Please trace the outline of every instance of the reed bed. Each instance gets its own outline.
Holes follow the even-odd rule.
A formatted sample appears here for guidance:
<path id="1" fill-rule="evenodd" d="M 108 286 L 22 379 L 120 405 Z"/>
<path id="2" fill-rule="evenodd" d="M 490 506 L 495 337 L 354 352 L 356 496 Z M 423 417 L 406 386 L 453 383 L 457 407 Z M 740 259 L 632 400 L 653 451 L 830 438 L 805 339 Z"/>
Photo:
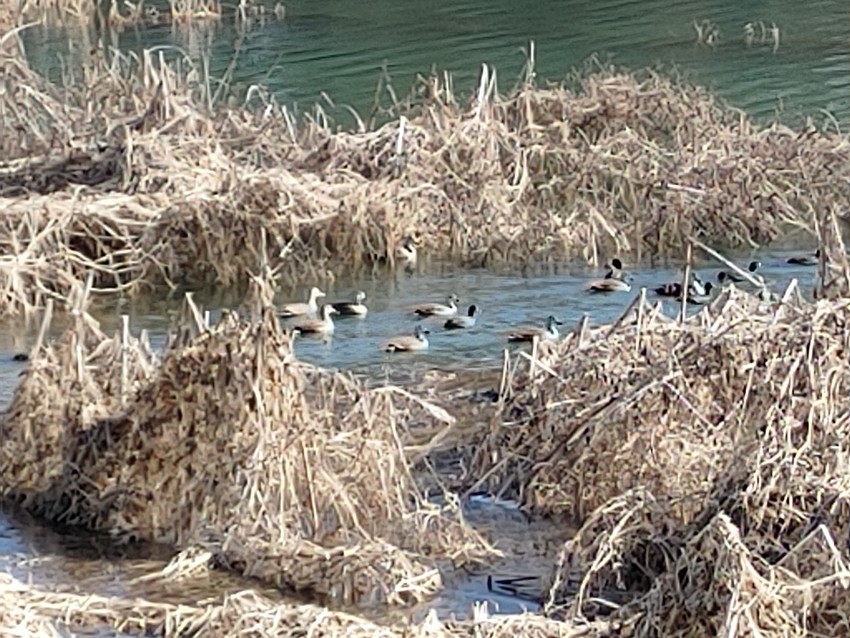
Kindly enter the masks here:
<path id="1" fill-rule="evenodd" d="M 165 24 L 179 27 L 187 25 L 213 25 L 222 20 L 234 20 L 238 26 L 248 28 L 258 21 L 284 19 L 285 8 L 282 2 L 265 2 L 261 0 L 245 0 L 223 5 L 217 0 L 170 0 L 159 2 L 100 0 L 0 0 L 0 28 L 11 29 L 22 24 L 35 22 L 64 26 L 71 25 L 89 29 L 95 26 L 95 31 L 102 34 L 108 31 L 118 33 L 127 28 L 142 28 Z"/>
<path id="2" fill-rule="evenodd" d="M 538 86 L 528 79 L 507 94 L 497 93 L 494 73 L 485 67 L 478 90 L 468 102 L 453 94 L 449 80 L 424 78 L 407 100 L 393 103 L 382 120 L 360 120 L 352 132 L 336 129 L 320 107 L 298 118 L 259 86 L 238 97 L 189 61 L 170 62 L 148 51 L 139 57 L 97 54 L 83 62 L 61 88 L 36 75 L 19 55 L 5 56 L 0 118 L 7 133 L 0 142 L 5 161 L 0 166 L 0 314 L 34 312 L 50 298 L 62 302 L 72 283 L 94 273 L 94 292 L 117 290 L 133 295 L 156 283 L 245 284 L 267 250 L 285 285 L 393 265 L 396 247 L 408 236 L 418 238 L 423 259 L 449 259 L 459 264 L 515 269 L 567 259 L 596 262 L 615 252 L 633 259 L 681 254 L 688 236 L 719 244 L 747 245 L 772 241 L 790 227 L 814 230 L 816 212 L 840 211 L 847 197 L 850 150 L 842 137 L 816 130 L 757 125 L 700 89 L 650 72 L 627 73 L 596 65 L 562 86 Z"/>
<path id="3" fill-rule="evenodd" d="M 0 574 L 0 599 L 7 614 L 25 615 L 45 630 L 37 636 L 61 636 L 54 627 L 102 627 L 142 635 L 172 636 L 201 635 L 214 637 L 240 635 L 298 637 L 307 633 L 318 638 L 343 636 L 397 638 L 407 637 L 472 638 L 484 635 L 499 638 L 521 634 L 533 638 L 571 638 L 575 636 L 614 636 L 608 623 L 600 622 L 579 626 L 530 615 L 504 618 L 491 617 L 486 613 L 479 613 L 470 621 L 442 623 L 432 617 L 419 625 L 385 626 L 348 614 L 311 605 L 278 604 L 252 591 L 240 592 L 227 597 L 220 603 L 201 606 L 179 605 L 70 593 L 44 591 L 16 580 L 6 574 Z"/>
<path id="4" fill-rule="evenodd" d="M 181 549 L 197 545 L 213 553 L 215 563 L 283 589 L 307 592 L 324 601 L 364 605 L 405 604 L 423 600 L 441 588 L 440 567 L 473 564 L 493 553 L 486 543 L 459 518 L 447 516 L 423 500 L 409 469 L 401 439 L 405 428 L 436 421 L 448 426 L 452 418 L 438 407 L 392 386 L 369 390 L 351 376 L 326 371 L 295 361 L 291 351 L 291 336 L 278 326 L 267 281 L 256 279 L 242 317 L 231 311 L 215 326 L 206 326 L 201 312 L 188 296 L 181 325 L 160 362 L 143 343 L 126 333 L 107 338 L 84 311 L 85 290 L 78 292 L 77 324 L 55 343 L 38 345 L 0 430 L 0 494 L 18 501 L 47 520 L 107 531 L 119 538 L 165 542 Z"/>
<path id="5" fill-rule="evenodd" d="M 780 297 L 764 298 L 731 287 L 698 314 L 686 320 L 666 318 L 639 296 L 619 324 L 595 328 L 583 323 L 561 343 L 506 363 L 502 394 L 487 431 L 467 440 L 469 475 L 496 493 L 518 497 L 530 512 L 576 520 L 581 528 L 564 546 L 551 578 L 546 613 L 562 618 L 605 617 L 629 626 L 632 636 L 777 636 L 842 635 L 850 625 L 845 611 L 850 580 L 850 504 L 847 474 L 850 458 L 845 442 L 850 425 L 850 385 L 846 257 L 841 249 L 830 277 L 845 291 L 810 302 L 802 300 L 794 284 Z M 823 234 L 825 245 L 841 247 L 836 236 Z"/>

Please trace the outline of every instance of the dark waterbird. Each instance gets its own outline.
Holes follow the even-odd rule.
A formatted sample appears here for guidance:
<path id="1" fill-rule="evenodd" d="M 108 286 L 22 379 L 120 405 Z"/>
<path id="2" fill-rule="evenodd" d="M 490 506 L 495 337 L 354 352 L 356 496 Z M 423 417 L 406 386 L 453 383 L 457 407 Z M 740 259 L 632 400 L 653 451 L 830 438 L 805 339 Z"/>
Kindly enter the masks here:
<path id="1" fill-rule="evenodd" d="M 444 328 L 448 330 L 457 329 L 464 329 L 474 327 L 476 320 L 476 316 L 478 312 L 478 307 L 474 304 L 469 306 L 468 311 L 466 316 L 458 316 L 448 319 L 444 324 Z"/>
<path id="2" fill-rule="evenodd" d="M 813 255 L 807 255 L 795 256 L 786 260 L 788 264 L 807 266 L 813 266 L 817 265 L 820 257 L 821 252 L 819 248 Z"/>
<path id="3" fill-rule="evenodd" d="M 718 282 L 723 283 L 730 281 L 735 283 L 739 283 L 747 280 L 742 276 L 733 271 L 722 270 L 718 274 Z M 751 273 L 756 273 L 761 266 L 761 262 L 754 260 L 749 263 L 748 270 Z"/>

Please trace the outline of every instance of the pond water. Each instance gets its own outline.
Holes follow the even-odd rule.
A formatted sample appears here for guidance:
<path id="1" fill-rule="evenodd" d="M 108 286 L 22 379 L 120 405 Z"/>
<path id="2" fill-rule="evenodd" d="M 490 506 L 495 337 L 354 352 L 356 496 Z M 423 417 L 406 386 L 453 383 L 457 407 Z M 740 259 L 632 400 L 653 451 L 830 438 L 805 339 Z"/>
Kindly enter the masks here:
<path id="1" fill-rule="evenodd" d="M 845 4 L 828 0 L 751 2 L 724 0 L 578 0 L 567 2 L 544 0 L 531 4 L 499 0 L 435 0 L 428 2 L 388 0 L 349 2 L 338 0 L 287 0 L 285 19 L 267 21 L 242 37 L 230 21 L 209 29 L 163 26 L 126 30 L 108 42 L 130 51 L 150 47 L 179 47 L 197 63 L 206 57 L 214 77 L 224 76 L 238 44 L 240 52 L 231 74 L 235 85 L 242 90 L 255 83 L 268 85 L 281 101 L 307 110 L 325 94 L 337 104 L 348 104 L 366 115 L 374 104 L 375 88 L 381 69 L 388 70 L 397 95 L 405 95 L 417 74 L 428 74 L 431 69 L 453 73 L 457 91 L 471 89 L 484 62 L 497 68 L 501 89 L 508 89 L 519 76 L 530 40 L 535 42 L 537 79 L 559 81 L 591 55 L 634 69 L 650 66 L 677 67 L 691 80 L 710 87 L 733 104 L 763 118 L 777 115 L 792 122 L 807 114 L 821 119 L 821 108 L 834 113 L 845 130 L 850 116 L 850 16 Z M 44 27 L 24 34 L 31 59 L 40 70 L 58 69 L 60 56 L 85 56 L 97 41 L 91 33 L 76 33 L 69 39 L 67 30 Z M 695 21 L 707 36 L 714 33 L 712 46 L 698 43 Z M 344 124 L 351 121 L 342 108 L 328 108 Z M 749 22 L 754 32 L 748 45 L 745 29 Z M 770 30 L 778 28 L 778 44 Z"/>
<path id="2" fill-rule="evenodd" d="M 461 270 L 437 264 L 412 275 L 397 273 L 357 280 L 329 282 L 305 282 L 304 287 L 278 291 L 277 302 L 305 301 L 310 287 L 317 284 L 328 296 L 318 302 L 350 300 L 359 289 L 367 293 L 367 317 L 335 317 L 335 330 L 331 338 L 300 337 L 294 342 L 297 357 L 325 368 L 348 370 L 377 382 L 405 369 L 485 369 L 501 363 L 504 347 L 508 347 L 507 334 L 521 325 L 543 326 L 549 314 L 564 322 L 561 334 L 574 328 L 586 314 L 592 325 L 612 322 L 620 316 L 644 286 L 650 301 L 658 300 L 651 288 L 681 278 L 681 265 L 627 268 L 634 278 L 631 291 L 592 295 L 584 289 L 590 280 L 604 276 L 604 269 L 563 266 L 548 272 L 522 276 L 497 274 L 484 270 Z M 162 347 L 183 299 L 178 296 L 118 304 L 100 303 L 92 312 L 107 333 L 119 329 L 121 313 L 127 313 L 132 333 L 148 330 L 154 348 Z M 736 262 L 743 266 L 753 258 L 763 262 L 759 273 L 774 291 L 782 292 L 792 278 L 797 278 L 804 292 L 810 291 L 818 269 L 785 263 L 789 255 L 809 254 L 805 251 L 763 251 L 758 254 L 737 255 Z M 35 339 L 39 327 L 8 323 L 0 325 L 0 401 L 8 401 L 23 364 L 10 360 L 16 352 L 27 351 Z M 467 330 L 444 330 L 445 318 L 420 318 L 412 311 L 419 303 L 444 302 L 451 293 L 459 296 L 459 314 L 465 314 L 469 304 L 474 304 L 481 310 L 474 327 Z M 430 330 L 428 351 L 410 353 L 385 353 L 381 347 L 387 340 L 400 335 L 412 335 L 417 323 Z M 217 320 L 223 307 L 235 307 L 238 298 L 199 290 L 193 298 Z M 715 280 L 721 266 L 708 262 L 697 266 L 703 280 Z M 676 316 L 679 302 L 662 298 L 666 315 Z M 59 335 L 68 319 L 57 317 L 51 334 Z M 699 306 L 689 306 L 690 312 L 699 311 Z"/>

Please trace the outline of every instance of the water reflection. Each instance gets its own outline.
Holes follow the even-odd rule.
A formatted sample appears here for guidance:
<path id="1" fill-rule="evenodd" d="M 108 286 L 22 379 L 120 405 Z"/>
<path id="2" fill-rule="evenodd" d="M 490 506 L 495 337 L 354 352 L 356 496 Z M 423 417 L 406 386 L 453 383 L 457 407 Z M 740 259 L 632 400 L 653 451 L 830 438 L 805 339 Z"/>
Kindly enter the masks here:
<path id="1" fill-rule="evenodd" d="M 179 29 L 164 25 L 141 30 L 127 29 L 112 44 L 133 51 L 156 46 L 183 48 L 200 69 L 208 57 L 213 75 L 220 78 L 230 66 L 235 48 L 241 49 L 232 80 L 244 90 L 256 83 L 268 84 L 282 101 L 308 108 L 327 94 L 338 104 L 352 104 L 360 113 L 368 113 L 373 104 L 375 83 L 382 68 L 389 70 L 397 94 L 404 94 L 417 74 L 427 74 L 432 68 L 453 73 L 458 90 L 468 90 L 476 81 L 482 62 L 496 66 L 504 89 L 515 81 L 525 61 L 522 51 L 534 39 L 539 80 L 559 80 L 594 53 L 631 68 L 662 65 L 679 67 L 697 82 L 713 88 L 732 103 L 758 116 L 772 116 L 777 112 L 791 121 L 826 108 L 845 124 L 850 115 L 847 17 L 844 5 L 823 0 L 805 3 L 787 0 L 755 5 L 724 0 L 671 2 L 667 0 L 609 0 L 565 3 L 553 0 L 528 5 L 516 2 L 475 0 L 418 3 L 378 0 L 367 3 L 343 3 L 330 0 L 291 0 L 286 3 L 286 19 L 270 21 L 243 37 L 230 22 L 211 27 Z M 58 54 L 66 54 L 78 37 L 70 41 L 55 30 L 45 29 L 25 33 L 28 51 L 39 69 L 55 68 Z M 712 46 L 699 43 L 694 23 L 710 23 L 718 35 Z M 761 43 L 761 24 L 779 29 L 779 44 L 775 51 L 773 36 Z M 329 110 L 346 123 L 350 120 L 342 108 Z M 755 25 L 755 41 L 747 37 L 746 24 Z"/>

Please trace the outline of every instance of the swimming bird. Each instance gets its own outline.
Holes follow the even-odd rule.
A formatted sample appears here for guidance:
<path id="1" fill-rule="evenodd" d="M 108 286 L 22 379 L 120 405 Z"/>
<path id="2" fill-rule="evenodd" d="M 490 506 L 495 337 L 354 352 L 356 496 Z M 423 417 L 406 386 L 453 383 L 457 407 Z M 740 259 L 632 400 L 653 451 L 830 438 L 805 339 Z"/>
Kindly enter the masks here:
<path id="1" fill-rule="evenodd" d="M 469 306 L 468 311 L 466 316 L 459 316 L 453 317 L 447 320 L 444 325 L 444 329 L 462 329 L 474 327 L 476 320 L 476 315 L 478 312 L 477 306 L 473 304 Z"/>
<path id="2" fill-rule="evenodd" d="M 691 274 L 691 281 L 689 285 L 689 293 L 693 293 L 697 295 L 706 295 L 711 287 L 710 282 L 703 281 L 700 275 L 695 270 Z"/>
<path id="3" fill-rule="evenodd" d="M 707 282 L 703 285 L 702 290 L 696 290 L 693 286 L 689 287 L 687 298 L 687 302 L 694 305 L 702 305 L 709 302 L 711 299 L 711 290 L 713 289 L 713 285 L 711 282 Z"/>
<path id="4" fill-rule="evenodd" d="M 545 329 L 537 326 L 527 326 L 521 327 L 508 334 L 507 339 L 510 342 L 530 342 L 536 337 L 542 340 L 548 340 L 553 341 L 558 339 L 559 335 L 557 325 L 562 325 L 562 322 L 551 315 L 547 318 Z"/>
<path id="5" fill-rule="evenodd" d="M 406 270 L 411 271 L 413 270 L 417 262 L 418 256 L 417 246 L 416 242 L 411 236 L 406 237 L 401 245 L 396 248 L 396 259 L 404 265 Z"/>
<path id="6" fill-rule="evenodd" d="M 818 264 L 821 252 L 818 248 L 814 254 L 815 255 L 811 255 L 795 256 L 787 259 L 787 263 L 789 264 L 807 266 L 814 266 Z"/>
<path id="7" fill-rule="evenodd" d="M 595 293 L 622 292 L 627 292 L 631 290 L 631 283 L 633 279 L 630 275 L 623 273 L 618 277 L 609 277 L 589 282 L 585 287 L 587 291 Z"/>
<path id="8" fill-rule="evenodd" d="M 292 327 L 302 334 L 317 334 L 328 335 L 333 333 L 335 327 L 332 319 L 332 315 L 340 313 L 330 304 L 324 304 L 321 309 L 321 318 L 304 318 Z"/>
<path id="9" fill-rule="evenodd" d="M 358 316 L 364 316 L 368 313 L 368 309 L 364 303 L 367 297 L 365 292 L 361 291 L 358 291 L 353 302 L 336 302 L 331 304 L 339 315 Z"/>
<path id="10" fill-rule="evenodd" d="M 426 335 L 431 333 L 420 325 L 416 325 L 413 336 L 398 336 L 386 342 L 382 345 L 382 349 L 387 352 L 404 352 L 419 351 L 428 349 L 429 343 Z"/>
<path id="11" fill-rule="evenodd" d="M 682 285 L 679 280 L 674 282 L 669 282 L 653 288 L 653 292 L 662 297 L 681 298 L 682 294 Z M 691 281 L 689 285 L 689 290 L 699 295 L 704 295 L 706 291 L 705 288 L 706 284 L 696 271 L 691 271 Z"/>
<path id="12" fill-rule="evenodd" d="M 723 283 L 727 281 L 738 283 L 745 281 L 745 278 L 730 270 L 730 271 L 723 270 L 718 273 L 718 282 Z M 751 273 L 755 273 L 761 266 L 761 261 L 751 261 L 748 266 L 748 271 Z"/>
<path id="13" fill-rule="evenodd" d="M 618 258 L 613 258 L 608 266 L 609 269 L 604 278 L 607 279 L 619 279 L 623 278 L 625 274 L 621 260 Z"/>
<path id="14" fill-rule="evenodd" d="M 438 316 L 443 317 L 449 317 L 457 314 L 457 303 L 459 299 L 456 294 L 451 294 L 447 300 L 447 304 L 432 303 L 420 305 L 414 309 L 414 313 L 422 317 Z"/>
<path id="15" fill-rule="evenodd" d="M 682 287 L 680 282 L 670 282 L 654 288 L 653 291 L 659 296 L 677 298 L 681 297 Z"/>
<path id="16" fill-rule="evenodd" d="M 311 288 L 308 302 L 304 303 L 300 302 L 286 304 L 280 310 L 279 315 L 284 318 L 301 316 L 306 315 L 314 315 L 318 312 L 317 298 L 325 296 L 325 293 L 315 286 Z"/>

